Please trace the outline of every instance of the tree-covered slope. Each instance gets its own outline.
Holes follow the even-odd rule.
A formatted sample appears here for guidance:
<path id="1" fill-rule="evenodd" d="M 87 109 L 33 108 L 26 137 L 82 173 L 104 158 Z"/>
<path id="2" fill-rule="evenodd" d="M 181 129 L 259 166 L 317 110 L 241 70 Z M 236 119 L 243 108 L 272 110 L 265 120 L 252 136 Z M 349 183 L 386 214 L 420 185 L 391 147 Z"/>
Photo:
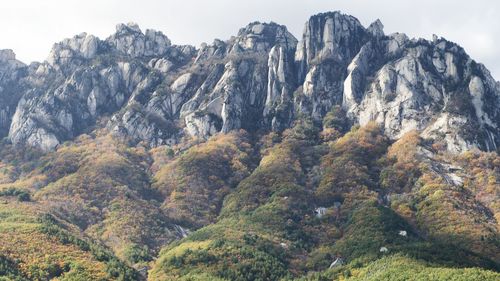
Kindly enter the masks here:
<path id="1" fill-rule="evenodd" d="M 154 280 L 287 280 L 306 278 L 325 280 L 344 278 L 402 278 L 412 272 L 405 263 L 418 265 L 430 275 L 445 279 L 473 276 L 494 276 L 499 269 L 498 195 L 499 189 L 499 158 L 497 154 L 473 151 L 458 155 L 449 153 L 437 143 L 427 142 L 412 131 L 396 142 L 390 141 L 375 123 L 348 129 L 343 111 L 334 108 L 321 125 L 307 118 L 298 120 L 292 128 L 280 133 L 250 134 L 244 131 L 214 136 L 207 141 L 187 141 L 178 146 L 149 148 L 141 146 L 130 146 L 113 136 L 100 133 L 82 136 L 76 141 L 67 143 L 48 154 L 31 150 L 21 151 L 7 144 L 2 144 L 2 239 L 5 274 L 34 279 L 33 274 L 69 276 L 75 271 L 106 279 L 118 278 L 115 271 L 137 278 L 147 278 Z M 383 263 L 400 269 L 384 270 Z"/>
<path id="2" fill-rule="evenodd" d="M 493 216 L 493 210 L 485 206 L 477 199 L 478 193 L 465 186 L 448 181 L 449 175 L 434 165 L 443 165 L 434 158 L 455 163 L 461 162 L 466 155 L 453 159 L 422 142 L 416 134 L 411 133 L 392 145 L 375 124 L 353 129 L 342 137 L 324 142 L 319 131 L 311 122 L 303 121 L 281 135 L 265 135 L 259 144 L 262 156 L 259 166 L 226 197 L 218 221 L 195 232 L 185 239 L 171 245 L 162 251 L 150 274 L 150 280 L 185 280 L 211 278 L 215 280 L 272 280 L 297 278 L 315 271 L 337 278 L 344 275 L 330 274 L 328 269 L 336 259 L 342 260 L 345 265 L 334 264 L 348 273 L 354 267 L 359 272 L 369 272 L 377 263 L 417 263 L 422 267 L 436 267 L 451 268 L 423 273 L 421 279 L 429 274 L 444 279 L 459 275 L 467 280 L 469 274 L 485 274 L 495 279 L 495 273 L 470 270 L 452 270 L 458 268 L 482 267 L 498 271 L 499 247 L 498 224 Z M 401 276 L 391 271 L 377 274 L 401 278 L 411 275 L 407 268 L 400 266 Z M 476 152 L 486 159 L 495 156 Z M 490 172 L 491 177 L 499 177 L 497 172 Z M 431 149 L 431 154 L 423 153 Z M 499 190 L 497 185 L 491 189 Z"/>

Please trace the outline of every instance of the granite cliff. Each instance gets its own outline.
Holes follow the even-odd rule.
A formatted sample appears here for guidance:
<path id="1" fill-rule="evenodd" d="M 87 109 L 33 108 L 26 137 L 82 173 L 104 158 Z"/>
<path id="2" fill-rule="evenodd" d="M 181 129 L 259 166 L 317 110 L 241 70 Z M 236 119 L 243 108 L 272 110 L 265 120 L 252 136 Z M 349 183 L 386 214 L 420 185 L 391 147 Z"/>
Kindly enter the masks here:
<path id="1" fill-rule="evenodd" d="M 364 125 L 373 120 L 383 127 L 387 136 L 395 140 L 411 130 L 418 130 L 425 139 L 443 140 L 450 151 L 461 152 L 474 147 L 489 151 L 497 150 L 500 140 L 500 87 L 485 67 L 471 59 L 459 45 L 435 36 L 432 40 L 412 39 L 400 33 L 386 35 L 379 20 L 365 28 L 356 18 L 336 12 L 314 15 L 306 24 L 300 42 L 283 26 L 273 23 L 252 23 L 239 31 L 237 35 L 226 41 L 217 40 L 199 47 L 174 45 L 162 32 L 150 30 L 143 32 L 136 24 L 118 25 L 115 33 L 105 40 L 84 33 L 55 44 L 46 62 L 26 65 L 16 61 L 12 51 L 1 51 L 0 99 L 4 100 L 0 117 L 0 134 L 16 144 L 51 150 L 63 142 L 96 128 L 97 124 L 133 142 L 145 142 L 152 146 L 177 143 L 184 135 L 205 139 L 219 132 L 225 133 L 242 128 L 249 131 L 265 130 L 284 131 L 300 116 L 309 116 L 319 124 L 333 106 L 341 106 L 353 124 Z"/>

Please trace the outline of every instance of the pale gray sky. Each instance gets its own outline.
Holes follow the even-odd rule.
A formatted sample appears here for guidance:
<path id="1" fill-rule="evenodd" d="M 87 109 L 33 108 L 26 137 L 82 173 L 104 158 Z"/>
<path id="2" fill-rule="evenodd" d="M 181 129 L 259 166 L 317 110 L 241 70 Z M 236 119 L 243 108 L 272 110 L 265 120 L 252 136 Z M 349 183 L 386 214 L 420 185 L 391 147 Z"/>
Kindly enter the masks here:
<path id="1" fill-rule="evenodd" d="M 492 72 L 497 80 L 500 79 L 500 27 L 500 1 L 493 0 L 308 0 L 138 0 L 8 0 L 1 3 L 0 20 L 0 49 L 13 49 L 20 60 L 27 62 L 45 60 L 53 43 L 84 31 L 99 36 L 102 40 L 112 33 L 117 23 L 137 22 L 142 29 L 151 28 L 163 31 L 175 44 L 192 44 L 197 46 L 202 42 L 211 42 L 215 38 L 226 39 L 237 33 L 238 29 L 253 21 L 273 21 L 286 25 L 295 36 L 300 38 L 304 23 L 311 15 L 320 12 L 339 10 L 357 17 L 366 26 L 379 17 L 384 24 L 386 33 L 399 32 L 407 33 L 411 37 L 431 38 L 433 33 L 458 43 L 476 60 L 485 64 Z"/>

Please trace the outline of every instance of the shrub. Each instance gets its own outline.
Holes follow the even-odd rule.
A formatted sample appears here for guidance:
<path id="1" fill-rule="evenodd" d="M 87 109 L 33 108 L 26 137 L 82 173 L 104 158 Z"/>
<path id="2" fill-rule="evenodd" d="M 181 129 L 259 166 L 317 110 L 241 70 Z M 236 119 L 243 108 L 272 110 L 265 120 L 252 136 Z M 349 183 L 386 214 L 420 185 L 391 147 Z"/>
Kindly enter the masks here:
<path id="1" fill-rule="evenodd" d="M 1 254 L 0 255 L 0 281 L 25 281 L 29 280 L 19 271 L 17 264 L 5 256 Z"/>
<path id="2" fill-rule="evenodd" d="M 126 259 L 133 264 L 139 263 L 140 262 L 151 261 L 152 259 L 147 246 L 142 246 L 135 244 L 134 244 L 127 247 L 124 254 Z"/>
<path id="3" fill-rule="evenodd" d="M 342 134 L 347 132 L 349 130 L 350 124 L 345 111 L 344 110 L 341 106 L 333 106 L 329 112 L 327 113 L 323 119 L 323 128 L 326 129 L 334 129 Z"/>
<path id="4" fill-rule="evenodd" d="M 9 188 L 2 191 L 0 191 L 0 196 L 16 196 L 18 200 L 19 201 L 23 202 L 30 201 L 31 197 L 28 191 L 20 189 L 14 188 Z"/>
<path id="5" fill-rule="evenodd" d="M 72 244 L 77 246 L 84 251 L 90 251 L 97 261 L 101 261 L 106 263 L 106 271 L 109 277 L 121 280 L 137 280 L 139 276 L 137 271 L 127 266 L 117 258 L 108 250 L 102 246 L 92 242 L 86 241 L 73 235 L 62 227 L 61 225 L 55 217 L 49 214 L 45 214 L 39 218 L 39 222 L 41 223 L 40 230 L 46 234 L 56 238 L 63 244 Z"/>

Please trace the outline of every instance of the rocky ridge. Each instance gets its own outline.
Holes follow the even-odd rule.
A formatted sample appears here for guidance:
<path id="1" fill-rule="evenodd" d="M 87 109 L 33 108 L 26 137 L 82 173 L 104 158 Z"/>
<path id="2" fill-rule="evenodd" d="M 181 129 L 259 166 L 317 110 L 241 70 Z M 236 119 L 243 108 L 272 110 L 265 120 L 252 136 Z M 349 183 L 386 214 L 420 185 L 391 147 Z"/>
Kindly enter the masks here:
<path id="1" fill-rule="evenodd" d="M 496 150 L 500 144 L 500 86 L 484 66 L 473 61 L 460 46 L 437 36 L 433 40 L 411 39 L 400 33 L 385 35 L 382 23 L 377 20 L 366 29 L 356 18 L 337 12 L 314 15 L 307 21 L 300 43 L 284 26 L 273 23 L 252 23 L 240 30 L 236 36 L 226 41 L 217 40 L 199 47 L 174 45 L 163 33 L 151 30 L 142 31 L 136 24 L 118 25 L 115 33 L 105 40 L 84 33 L 55 44 L 47 60 L 27 66 L 17 61 L 11 51 L 0 51 L 0 136 L 6 137 L 16 145 L 27 145 L 50 151 L 63 142 L 103 125 L 110 131 L 135 143 L 144 142 L 151 146 L 175 143 L 186 136 L 204 139 L 220 132 L 225 133 L 239 129 L 250 131 L 265 130 L 281 131 L 291 126 L 294 120 L 308 116 L 319 124 L 334 105 L 342 106 L 353 124 L 364 125 L 373 120 L 383 127 L 386 135 L 395 140 L 411 130 L 418 130 L 422 137 L 442 142 L 451 152 L 461 152 L 475 147 L 490 151 Z"/>
<path id="2" fill-rule="evenodd" d="M 26 74 L 26 65 L 16 59 L 15 53 L 11 50 L 0 50 L 0 136 L 6 136 L 8 133 L 10 125 L 12 121 L 12 116 L 16 110 L 16 106 L 21 96 L 20 92 L 21 80 Z"/>

